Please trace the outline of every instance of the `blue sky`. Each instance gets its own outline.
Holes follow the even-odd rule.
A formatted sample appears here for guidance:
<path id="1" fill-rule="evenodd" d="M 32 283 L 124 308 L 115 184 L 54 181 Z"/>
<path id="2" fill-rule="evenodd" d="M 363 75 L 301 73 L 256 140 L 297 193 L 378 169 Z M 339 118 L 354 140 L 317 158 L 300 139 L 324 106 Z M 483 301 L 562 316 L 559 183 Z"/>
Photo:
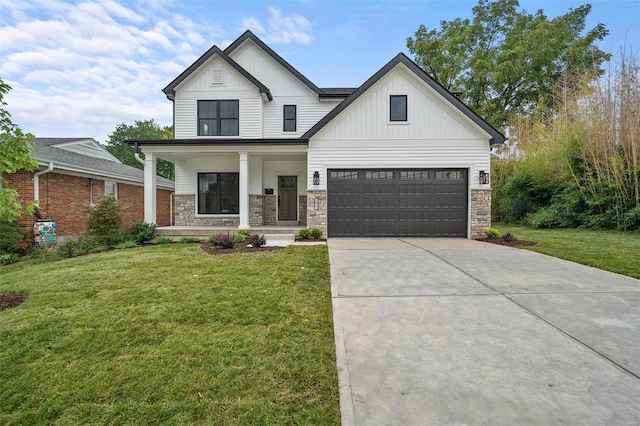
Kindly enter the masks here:
<path id="1" fill-rule="evenodd" d="M 172 124 L 172 105 L 160 90 L 214 44 L 224 48 L 248 28 L 319 87 L 357 87 L 399 52 L 408 53 L 405 42 L 422 23 L 429 28 L 438 28 L 439 21 L 469 16 L 476 1 L 457 0 L 447 1 L 335 1 L 313 0 L 270 1 L 156 0 L 95 0 L 73 1 L 47 0 L 0 0 L 0 77 L 14 88 L 6 99 L 14 121 L 25 131 L 40 137 L 92 137 L 103 143 L 118 124 L 153 118 L 162 125 Z M 591 0 L 593 8 L 587 22 L 587 30 L 603 22 L 611 33 L 599 46 L 616 54 L 625 42 L 638 53 L 640 46 L 640 0 Z M 541 8 L 549 18 L 553 18 L 581 5 L 587 1 L 560 0 L 550 1 L 520 1 L 520 7 L 532 13 Z"/>

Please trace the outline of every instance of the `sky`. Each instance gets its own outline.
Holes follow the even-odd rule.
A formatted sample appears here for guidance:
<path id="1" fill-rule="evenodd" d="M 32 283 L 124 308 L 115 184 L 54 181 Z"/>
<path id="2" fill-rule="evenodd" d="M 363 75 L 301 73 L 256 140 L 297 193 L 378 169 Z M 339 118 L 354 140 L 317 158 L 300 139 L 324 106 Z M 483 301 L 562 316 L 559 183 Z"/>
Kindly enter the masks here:
<path id="1" fill-rule="evenodd" d="M 401 51 L 410 56 L 405 41 L 423 24 L 428 28 L 438 28 L 441 20 L 470 17 L 477 0 L 421 1 L 397 0 L 358 1 L 296 0 L 283 1 L 149 0 L 0 0 L 0 77 L 13 88 L 5 100 L 13 120 L 22 130 L 40 137 L 90 137 L 104 143 L 119 124 L 151 119 L 163 126 L 172 124 L 172 104 L 161 90 L 214 44 L 224 49 L 248 28 L 294 67 L 319 87 L 357 87 Z M 587 31 L 602 22 L 611 33 L 598 46 L 615 54 L 626 44 L 638 54 L 640 49 L 640 0 L 591 0 L 592 10 L 587 20 Z M 571 0 L 521 1 L 519 6 L 531 14 L 542 8 L 550 19 L 588 2 Z"/>

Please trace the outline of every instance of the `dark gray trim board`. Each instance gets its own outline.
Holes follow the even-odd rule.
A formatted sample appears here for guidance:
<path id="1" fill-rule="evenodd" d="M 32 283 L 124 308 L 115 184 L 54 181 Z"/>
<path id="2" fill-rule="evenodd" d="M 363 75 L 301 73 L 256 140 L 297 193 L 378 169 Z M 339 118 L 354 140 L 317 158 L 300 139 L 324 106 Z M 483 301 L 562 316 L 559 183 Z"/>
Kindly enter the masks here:
<path id="1" fill-rule="evenodd" d="M 186 146 L 236 146 L 240 147 L 245 146 L 271 146 L 275 145 L 294 146 L 308 146 L 308 139 L 241 139 L 237 138 L 235 139 L 172 139 L 150 140 L 127 140 L 126 143 L 134 147 L 137 153 L 138 147 L 149 146 L 169 146 L 173 147 Z"/>
<path id="2" fill-rule="evenodd" d="M 258 88 L 261 94 L 265 94 L 270 102 L 273 98 L 268 88 L 247 71 L 220 49 L 214 45 L 195 62 L 177 77 L 167 86 L 162 90 L 171 101 L 175 95 L 175 89 L 179 84 L 185 80 L 206 61 L 213 56 L 217 55 L 224 61 L 241 74 L 250 82 Z"/>
<path id="3" fill-rule="evenodd" d="M 310 139 L 313 136 L 363 94 L 383 77 L 399 64 L 403 64 L 417 76 L 441 95 L 449 102 L 477 124 L 491 136 L 490 144 L 502 144 L 505 140 L 505 136 L 479 116 L 459 99 L 426 73 L 416 64 L 403 53 L 400 53 L 384 66 L 348 97 L 302 136 L 302 138 Z"/>

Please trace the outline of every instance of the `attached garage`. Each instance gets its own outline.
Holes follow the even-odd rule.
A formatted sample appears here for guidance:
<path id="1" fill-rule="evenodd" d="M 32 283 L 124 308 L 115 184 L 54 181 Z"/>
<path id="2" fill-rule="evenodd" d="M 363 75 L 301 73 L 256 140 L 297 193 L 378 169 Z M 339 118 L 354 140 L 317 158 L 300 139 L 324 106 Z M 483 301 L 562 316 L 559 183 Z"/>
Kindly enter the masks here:
<path id="1" fill-rule="evenodd" d="M 468 223 L 468 169 L 329 169 L 327 179 L 327 220 L 329 237 L 386 237 L 390 236 L 425 237 L 467 237 Z"/>

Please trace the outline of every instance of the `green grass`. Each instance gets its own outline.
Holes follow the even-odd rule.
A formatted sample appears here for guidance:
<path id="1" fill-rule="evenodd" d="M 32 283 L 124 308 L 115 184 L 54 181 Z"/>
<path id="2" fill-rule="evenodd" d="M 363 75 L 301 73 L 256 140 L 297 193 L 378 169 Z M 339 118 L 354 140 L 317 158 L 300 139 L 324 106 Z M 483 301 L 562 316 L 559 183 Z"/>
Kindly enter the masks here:
<path id="1" fill-rule="evenodd" d="M 512 232 L 519 240 L 527 240 L 537 242 L 535 246 L 523 248 L 583 264 L 618 273 L 640 279 L 640 234 L 628 232 L 580 229 L 536 229 L 524 226 L 500 223 L 494 223 L 493 226 L 503 232 Z"/>
<path id="2" fill-rule="evenodd" d="M 0 268 L 0 293 L 15 292 L 30 294 L 23 305 L 0 312 L 0 425 L 65 424 L 339 424 L 337 380 L 331 310 L 327 247 L 292 247 L 270 252 L 210 256 L 197 245 L 174 244 L 127 249 L 38 264 L 24 262 Z"/>

